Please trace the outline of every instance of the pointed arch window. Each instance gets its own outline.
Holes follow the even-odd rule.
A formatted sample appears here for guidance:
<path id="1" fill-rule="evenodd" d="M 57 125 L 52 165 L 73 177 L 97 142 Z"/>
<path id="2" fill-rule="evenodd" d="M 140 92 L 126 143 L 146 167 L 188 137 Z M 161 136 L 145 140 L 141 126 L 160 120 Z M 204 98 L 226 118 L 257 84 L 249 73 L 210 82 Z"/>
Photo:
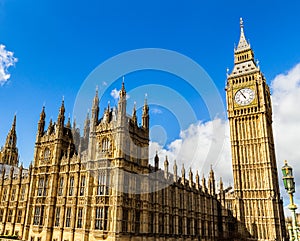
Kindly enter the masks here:
<path id="1" fill-rule="evenodd" d="M 74 178 L 72 175 L 70 178 L 69 194 L 69 196 L 73 196 L 74 188 Z"/>
<path id="2" fill-rule="evenodd" d="M 110 140 L 108 138 L 104 138 L 102 141 L 102 152 L 106 152 L 110 150 L 111 146 Z"/>
<path id="3" fill-rule="evenodd" d="M 47 162 L 50 160 L 50 156 L 51 152 L 49 148 L 46 148 L 44 151 L 44 161 Z"/>

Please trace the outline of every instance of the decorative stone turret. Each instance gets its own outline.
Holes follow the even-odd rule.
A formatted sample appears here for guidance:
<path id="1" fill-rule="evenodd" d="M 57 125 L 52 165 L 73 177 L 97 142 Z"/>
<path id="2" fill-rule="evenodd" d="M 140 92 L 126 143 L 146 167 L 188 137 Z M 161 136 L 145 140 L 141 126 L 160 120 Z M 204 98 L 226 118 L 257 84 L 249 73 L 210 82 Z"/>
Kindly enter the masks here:
<path id="1" fill-rule="evenodd" d="M 165 179 L 168 179 L 169 175 L 169 169 L 168 171 L 169 164 L 167 156 L 166 157 L 164 163 L 164 175 Z"/>
<path id="2" fill-rule="evenodd" d="M 181 178 L 181 182 L 184 186 L 185 182 L 185 171 L 184 164 L 182 164 L 182 168 L 181 173 L 182 177 Z"/>
<path id="3" fill-rule="evenodd" d="M 136 102 L 134 102 L 134 105 L 132 113 L 132 120 L 135 125 L 137 125 L 137 121 L 136 108 Z"/>
<path id="4" fill-rule="evenodd" d="M 190 167 L 189 174 L 189 186 L 192 187 L 193 187 L 193 175 L 192 170 Z"/>
<path id="5" fill-rule="evenodd" d="M 176 160 L 174 160 L 174 164 L 173 168 L 174 176 L 173 175 L 174 179 L 174 182 L 177 182 L 178 179 L 177 168 Z"/>
<path id="6" fill-rule="evenodd" d="M 149 107 L 147 101 L 147 95 L 145 95 L 145 99 L 143 108 L 142 119 L 142 127 L 146 129 L 149 129 Z"/>
<path id="7" fill-rule="evenodd" d="M 212 168 L 212 165 L 211 168 L 209 175 L 208 184 L 208 190 L 211 195 L 215 195 L 216 191 L 215 193 L 215 183 L 214 172 Z"/>
<path id="8" fill-rule="evenodd" d="M 45 119 L 46 115 L 45 112 L 45 108 L 44 105 L 40 114 L 40 119 L 38 123 L 38 133 L 37 135 L 38 137 L 43 135 L 44 133 L 45 123 Z"/>
<path id="9" fill-rule="evenodd" d="M 15 166 L 18 166 L 18 161 L 19 163 L 18 156 L 17 142 L 16 127 L 16 116 L 15 114 L 11 128 L 6 138 L 6 141 L 4 146 L 0 153 L 0 161 L 3 165 L 4 164 Z"/>
<path id="10" fill-rule="evenodd" d="M 197 169 L 195 180 L 196 178 L 196 189 L 199 190 L 200 188 L 200 184 L 198 171 Z"/>
<path id="11" fill-rule="evenodd" d="M 155 169 L 156 172 L 159 168 L 159 158 L 157 153 L 157 151 L 154 159 Z"/>

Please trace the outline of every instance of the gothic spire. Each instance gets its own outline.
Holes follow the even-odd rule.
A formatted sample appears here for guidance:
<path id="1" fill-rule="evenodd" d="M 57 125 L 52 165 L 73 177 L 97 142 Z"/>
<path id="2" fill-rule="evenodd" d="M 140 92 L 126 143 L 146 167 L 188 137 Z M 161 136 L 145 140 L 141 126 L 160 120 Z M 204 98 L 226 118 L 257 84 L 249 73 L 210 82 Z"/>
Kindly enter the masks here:
<path id="1" fill-rule="evenodd" d="M 168 157 L 166 156 L 164 163 L 164 175 L 165 179 L 168 179 L 169 173 L 168 167 L 169 167 Z"/>
<path id="2" fill-rule="evenodd" d="M 122 83 L 122 87 L 119 93 L 119 95 L 120 99 L 125 98 L 126 100 L 126 93 L 125 86 L 124 82 L 125 78 L 123 75 Z"/>
<path id="3" fill-rule="evenodd" d="M 86 140 L 88 138 L 90 130 L 90 123 L 89 112 L 88 110 L 84 125 L 84 132 L 83 136 Z"/>
<path id="4" fill-rule="evenodd" d="M 195 178 L 196 180 L 196 189 L 198 189 L 198 191 L 200 186 L 199 177 L 198 170 L 197 170 Z"/>
<path id="5" fill-rule="evenodd" d="M 157 171 L 159 167 L 159 158 L 156 150 L 156 154 L 154 159 L 155 165 L 155 171 Z"/>
<path id="6" fill-rule="evenodd" d="M 118 121 L 120 126 L 124 126 L 126 122 L 126 93 L 124 81 L 124 77 L 123 76 L 122 87 L 119 93 L 118 110 Z"/>
<path id="7" fill-rule="evenodd" d="M 16 115 L 15 113 L 12 125 L 10 130 L 8 134 L 6 139 L 6 143 L 5 146 L 11 148 L 16 148 L 17 137 L 16 134 Z"/>
<path id="8" fill-rule="evenodd" d="M 185 171 L 184 164 L 182 164 L 182 168 L 181 173 L 182 177 L 181 182 L 184 186 L 185 182 Z"/>
<path id="9" fill-rule="evenodd" d="M 239 52 L 241 51 L 248 50 L 250 49 L 250 45 L 247 41 L 245 37 L 244 29 L 244 25 L 243 20 L 244 19 L 240 18 L 240 37 L 238 45 L 236 49 L 235 48 L 235 52 Z"/>
<path id="10" fill-rule="evenodd" d="M 38 124 L 38 136 L 42 136 L 44 132 L 45 124 L 45 118 L 46 116 L 45 111 L 45 107 L 44 105 L 40 114 L 40 118 Z"/>
<path id="11" fill-rule="evenodd" d="M 64 101 L 64 97 L 62 100 L 61 106 L 59 112 L 58 118 L 57 120 L 58 126 L 62 127 L 64 126 L 64 122 L 65 116 L 64 117 L 65 112 Z"/>
<path id="12" fill-rule="evenodd" d="M 136 123 L 137 125 L 137 121 L 136 108 L 136 102 L 134 102 L 134 105 L 132 115 L 132 119 L 135 125 Z"/>
<path id="13" fill-rule="evenodd" d="M 98 87 L 97 85 L 95 95 L 93 101 L 92 111 L 91 120 L 91 127 L 95 128 L 95 126 L 96 126 L 98 122 L 99 112 L 99 102 L 98 91 Z"/>
<path id="14" fill-rule="evenodd" d="M 189 186 L 192 187 L 193 185 L 193 173 L 191 168 L 190 167 L 189 174 Z"/>
<path id="15" fill-rule="evenodd" d="M 146 129 L 150 128 L 149 127 L 149 107 L 147 101 L 147 94 L 145 94 L 145 98 L 144 103 L 142 117 L 142 126 Z"/>
<path id="16" fill-rule="evenodd" d="M 174 171 L 174 182 L 177 182 L 177 167 L 176 160 L 174 160 L 173 173 Z"/>
<path id="17" fill-rule="evenodd" d="M 68 118 L 68 123 L 67 121 L 66 128 L 72 129 L 71 128 L 71 124 L 70 115 Z"/>

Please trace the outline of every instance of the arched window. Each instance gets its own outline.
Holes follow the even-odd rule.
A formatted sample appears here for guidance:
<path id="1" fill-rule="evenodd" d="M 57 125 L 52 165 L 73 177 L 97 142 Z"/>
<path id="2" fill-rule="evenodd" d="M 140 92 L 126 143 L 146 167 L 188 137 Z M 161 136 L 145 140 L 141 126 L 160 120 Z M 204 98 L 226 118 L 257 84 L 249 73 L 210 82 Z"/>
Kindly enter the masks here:
<path id="1" fill-rule="evenodd" d="M 50 157 L 50 155 L 51 153 L 49 148 L 46 148 L 44 152 L 44 161 L 49 161 Z"/>
<path id="2" fill-rule="evenodd" d="M 104 138 L 102 141 L 102 152 L 106 152 L 110 150 L 110 146 L 111 144 L 109 139 L 108 138 Z"/>

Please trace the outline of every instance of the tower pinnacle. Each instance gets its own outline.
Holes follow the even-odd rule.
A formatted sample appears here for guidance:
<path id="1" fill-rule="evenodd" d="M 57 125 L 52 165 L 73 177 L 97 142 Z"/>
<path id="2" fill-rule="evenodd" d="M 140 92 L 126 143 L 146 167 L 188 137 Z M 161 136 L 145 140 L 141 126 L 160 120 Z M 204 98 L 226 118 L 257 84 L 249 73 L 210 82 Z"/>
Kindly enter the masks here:
<path id="1" fill-rule="evenodd" d="M 250 49 L 250 45 L 247 41 L 245 37 L 244 28 L 244 23 L 242 18 L 240 18 L 240 37 L 238 45 L 236 49 L 235 48 L 235 52 L 238 52 Z"/>

